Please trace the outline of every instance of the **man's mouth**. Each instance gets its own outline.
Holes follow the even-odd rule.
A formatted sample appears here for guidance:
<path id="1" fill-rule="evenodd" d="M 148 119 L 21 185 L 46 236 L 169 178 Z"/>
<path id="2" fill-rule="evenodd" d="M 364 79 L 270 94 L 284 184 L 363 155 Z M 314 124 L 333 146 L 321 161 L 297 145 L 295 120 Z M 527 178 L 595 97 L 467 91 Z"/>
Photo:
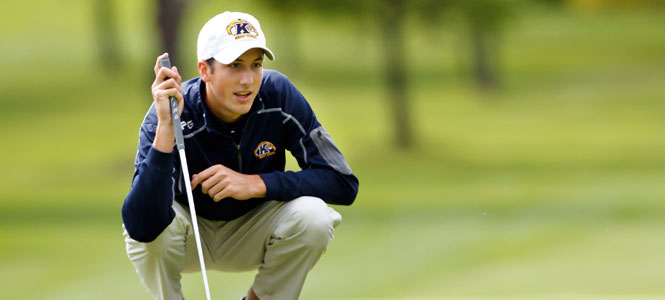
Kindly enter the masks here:
<path id="1" fill-rule="evenodd" d="M 248 91 L 242 91 L 238 92 L 235 92 L 234 94 L 239 100 L 244 101 L 249 100 L 250 96 L 251 96 L 252 92 Z"/>

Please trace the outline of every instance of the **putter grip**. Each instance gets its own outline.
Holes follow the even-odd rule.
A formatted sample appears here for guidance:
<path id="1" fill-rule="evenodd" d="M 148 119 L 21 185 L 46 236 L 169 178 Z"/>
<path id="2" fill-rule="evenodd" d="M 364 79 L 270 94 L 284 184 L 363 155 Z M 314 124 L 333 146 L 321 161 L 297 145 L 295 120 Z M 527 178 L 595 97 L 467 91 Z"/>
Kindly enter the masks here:
<path id="1" fill-rule="evenodd" d="M 184 149 L 184 142 L 181 125 L 179 112 L 178 111 L 178 103 L 176 97 L 171 96 L 169 99 L 170 101 L 170 107 L 173 123 L 173 127 L 175 138 L 175 142 L 178 150 Z M 164 57 L 159 60 L 160 66 L 171 69 L 171 65 L 170 61 L 168 57 Z"/>

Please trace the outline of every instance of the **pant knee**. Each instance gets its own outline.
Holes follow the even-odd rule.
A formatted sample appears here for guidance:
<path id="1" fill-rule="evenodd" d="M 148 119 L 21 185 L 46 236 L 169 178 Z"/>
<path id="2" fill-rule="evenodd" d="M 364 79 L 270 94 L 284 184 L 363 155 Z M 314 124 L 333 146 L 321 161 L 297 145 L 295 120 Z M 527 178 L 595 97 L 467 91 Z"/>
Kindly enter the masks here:
<path id="1" fill-rule="evenodd" d="M 287 220 L 284 224 L 290 228 L 281 228 L 294 236 L 298 236 L 302 243 L 306 246 L 313 249 L 325 249 L 330 241 L 333 239 L 334 228 L 340 224 L 341 220 L 341 216 L 333 209 L 327 206 L 323 200 L 315 197 L 300 197 L 289 203 L 292 207 L 292 211 Z"/>
<path id="2" fill-rule="evenodd" d="M 127 254 L 130 260 L 139 268 L 141 264 L 146 264 L 150 265 L 158 262 L 179 264 L 184 256 L 186 235 L 185 237 L 186 228 L 183 223 L 176 217 L 168 227 L 153 241 L 146 243 L 134 240 L 125 232 L 125 239 Z"/>

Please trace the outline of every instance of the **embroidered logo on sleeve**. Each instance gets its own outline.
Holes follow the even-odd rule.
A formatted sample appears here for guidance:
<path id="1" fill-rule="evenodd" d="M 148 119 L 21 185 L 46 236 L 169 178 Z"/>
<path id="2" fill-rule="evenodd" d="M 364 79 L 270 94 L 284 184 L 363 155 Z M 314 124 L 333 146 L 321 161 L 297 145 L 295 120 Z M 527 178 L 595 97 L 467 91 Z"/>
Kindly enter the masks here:
<path id="1" fill-rule="evenodd" d="M 257 147 L 254 152 L 255 156 L 259 158 L 259 159 L 263 159 L 265 157 L 275 154 L 276 148 L 271 142 L 266 141 L 262 141 Z"/>

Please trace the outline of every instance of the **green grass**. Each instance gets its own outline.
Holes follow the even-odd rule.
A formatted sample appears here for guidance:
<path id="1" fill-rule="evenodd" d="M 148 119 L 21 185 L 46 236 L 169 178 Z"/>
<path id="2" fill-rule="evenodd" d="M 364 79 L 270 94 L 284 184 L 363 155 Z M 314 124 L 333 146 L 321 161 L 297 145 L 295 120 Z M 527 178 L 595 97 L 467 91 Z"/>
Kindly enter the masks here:
<path id="1" fill-rule="evenodd" d="M 338 143 L 361 182 L 357 203 L 350 207 L 337 207 L 345 219 L 327 253 L 309 276 L 302 299 L 581 299 L 665 299 L 664 275 L 665 182 L 665 101 L 665 41 L 663 12 L 629 11 L 582 15 L 565 11 L 529 9 L 511 24 L 503 37 L 501 90 L 489 93 L 477 92 L 461 70 L 466 58 L 462 35 L 452 29 L 423 31 L 408 37 L 409 94 L 416 137 L 415 149 L 404 151 L 392 146 L 392 127 L 380 70 L 380 54 L 373 27 L 360 37 L 311 17 L 303 19 L 300 69 L 288 74 L 309 100 L 319 118 Z M 146 15 L 151 6 L 118 1 L 124 62 L 117 72 L 102 72 L 97 64 L 89 15 L 74 9 L 90 6 L 82 0 L 31 11 L 31 18 L 48 24 L 52 34 L 43 36 L 48 48 L 27 37 L 43 30 L 17 13 L 2 17 L 0 62 L 4 70 L 0 83 L 0 136 L 3 140 L 0 203 L 0 288 L 3 299 L 149 299 L 125 254 L 119 209 L 130 184 L 138 127 L 150 102 L 149 86 L 153 55 L 158 54 Z M 214 299 L 238 299 L 249 287 L 254 273 L 230 274 L 209 272 Z M 204 17 L 223 9 L 248 10 L 204 1 L 189 10 L 183 38 L 185 61 L 193 61 L 193 42 Z M 204 298 L 199 273 L 184 275 L 183 284 L 188 299 Z M 278 33 L 279 16 L 254 9 L 268 35 Z M 279 59 L 267 68 L 288 69 L 288 63 L 279 60 L 281 49 L 274 49 Z M 26 11 L 25 3 L 12 3 L 8 11 Z M 354 28 L 353 22 L 342 20 L 342 28 Z M 71 13 L 66 21 L 52 12 Z M 196 70 L 180 67 L 184 74 L 193 75 Z"/>

